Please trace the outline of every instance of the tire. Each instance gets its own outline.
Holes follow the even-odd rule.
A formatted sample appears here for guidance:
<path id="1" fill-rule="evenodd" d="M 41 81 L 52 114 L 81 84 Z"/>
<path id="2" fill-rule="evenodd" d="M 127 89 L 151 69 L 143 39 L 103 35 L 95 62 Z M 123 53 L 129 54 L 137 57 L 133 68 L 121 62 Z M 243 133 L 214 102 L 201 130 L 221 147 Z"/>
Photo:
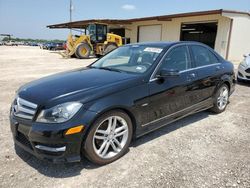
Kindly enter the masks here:
<path id="1" fill-rule="evenodd" d="M 110 111 L 100 116 L 94 123 L 85 141 L 83 150 L 86 157 L 92 162 L 99 165 L 104 165 L 112 162 L 118 159 L 124 155 L 128 150 L 128 148 L 132 139 L 133 132 L 133 128 L 132 123 L 130 118 L 127 114 L 122 111 Z M 112 124 L 117 121 L 114 131 L 108 128 Z M 119 146 L 117 143 L 118 140 Z"/>
<path id="2" fill-rule="evenodd" d="M 75 54 L 77 58 L 82 59 L 84 59 L 89 58 L 91 51 L 91 47 L 86 43 L 80 43 L 76 48 Z"/>
<path id="3" fill-rule="evenodd" d="M 214 96 L 214 105 L 210 110 L 215 113 L 220 113 L 224 111 L 225 111 L 226 108 L 229 101 L 229 89 L 227 85 L 226 84 L 222 84 L 217 90 Z"/>
<path id="4" fill-rule="evenodd" d="M 113 44 L 107 44 L 104 50 L 104 55 L 105 55 L 110 52 L 117 48 L 117 45 Z"/>

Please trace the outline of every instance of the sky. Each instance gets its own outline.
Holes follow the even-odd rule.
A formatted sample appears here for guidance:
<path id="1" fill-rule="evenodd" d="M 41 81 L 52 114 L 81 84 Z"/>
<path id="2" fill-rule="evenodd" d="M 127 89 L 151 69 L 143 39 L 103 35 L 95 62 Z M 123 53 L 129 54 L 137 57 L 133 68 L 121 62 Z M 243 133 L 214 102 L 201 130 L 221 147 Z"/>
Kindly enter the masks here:
<path id="1" fill-rule="evenodd" d="M 88 19 L 103 18 L 121 18 L 121 19 L 152 16 L 198 11 L 218 9 L 226 9 L 244 11 L 250 11 L 250 0 L 87 0 L 73 0 L 73 21 Z M 69 29 L 50 29 L 46 28 L 47 25 L 61 23 L 69 21 L 69 4 L 70 0 L 0 0 L 0 33 L 6 33 L 13 34 L 14 37 L 40 39 L 66 39 L 69 32 Z"/>

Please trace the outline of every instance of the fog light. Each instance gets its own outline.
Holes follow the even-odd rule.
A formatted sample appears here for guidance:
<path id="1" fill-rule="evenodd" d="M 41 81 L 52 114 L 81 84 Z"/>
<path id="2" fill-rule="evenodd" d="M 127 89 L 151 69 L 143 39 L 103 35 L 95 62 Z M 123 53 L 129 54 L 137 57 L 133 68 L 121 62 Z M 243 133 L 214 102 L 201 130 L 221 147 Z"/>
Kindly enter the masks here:
<path id="1" fill-rule="evenodd" d="M 79 126 L 71 128 L 66 131 L 65 135 L 75 134 L 81 132 L 83 130 L 84 126 L 82 125 Z"/>

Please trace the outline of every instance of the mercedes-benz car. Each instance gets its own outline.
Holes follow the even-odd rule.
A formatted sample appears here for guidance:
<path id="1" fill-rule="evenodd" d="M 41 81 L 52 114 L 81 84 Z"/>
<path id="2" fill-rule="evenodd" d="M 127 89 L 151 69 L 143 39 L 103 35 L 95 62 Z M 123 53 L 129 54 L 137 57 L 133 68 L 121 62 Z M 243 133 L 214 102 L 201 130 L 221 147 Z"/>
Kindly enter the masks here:
<path id="1" fill-rule="evenodd" d="M 233 93 L 235 82 L 234 69 L 233 64 L 225 60 L 212 49 L 205 45 L 195 42 L 157 42 L 125 45 L 114 50 L 87 67 L 53 75 L 28 83 L 17 90 L 15 98 L 11 107 L 10 118 L 10 123 L 15 145 L 22 148 L 39 158 L 55 162 L 73 162 L 80 161 L 84 155 L 94 163 L 101 165 L 115 161 L 128 151 L 131 141 L 149 132 L 171 123 L 191 114 L 209 109 L 216 113 L 220 113 L 225 110 L 229 100 L 229 96 Z"/>
<path id="2" fill-rule="evenodd" d="M 248 55 L 244 55 L 244 60 L 239 64 L 238 69 L 237 80 L 238 82 L 245 81 L 250 81 L 250 54 Z"/>

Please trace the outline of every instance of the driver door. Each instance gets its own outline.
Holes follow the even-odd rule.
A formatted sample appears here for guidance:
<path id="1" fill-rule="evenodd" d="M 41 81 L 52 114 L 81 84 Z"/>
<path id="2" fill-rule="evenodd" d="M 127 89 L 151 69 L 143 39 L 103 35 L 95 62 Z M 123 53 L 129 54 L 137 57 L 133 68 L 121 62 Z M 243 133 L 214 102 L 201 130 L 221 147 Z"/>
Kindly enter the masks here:
<path id="1" fill-rule="evenodd" d="M 153 78 L 149 83 L 149 89 L 150 97 L 149 108 L 151 109 L 149 112 L 149 121 L 148 125 L 149 129 L 153 128 L 154 126 L 158 126 L 163 124 L 170 120 L 167 117 L 180 111 L 192 105 L 195 100 L 192 95 L 196 87 L 196 71 L 191 69 L 192 66 L 188 48 L 186 45 L 180 45 L 175 47 L 168 52 L 163 59 L 158 70 L 156 74 L 160 72 L 162 68 L 163 69 L 171 69 L 180 71 L 178 76 L 171 76 L 164 78 Z"/>

